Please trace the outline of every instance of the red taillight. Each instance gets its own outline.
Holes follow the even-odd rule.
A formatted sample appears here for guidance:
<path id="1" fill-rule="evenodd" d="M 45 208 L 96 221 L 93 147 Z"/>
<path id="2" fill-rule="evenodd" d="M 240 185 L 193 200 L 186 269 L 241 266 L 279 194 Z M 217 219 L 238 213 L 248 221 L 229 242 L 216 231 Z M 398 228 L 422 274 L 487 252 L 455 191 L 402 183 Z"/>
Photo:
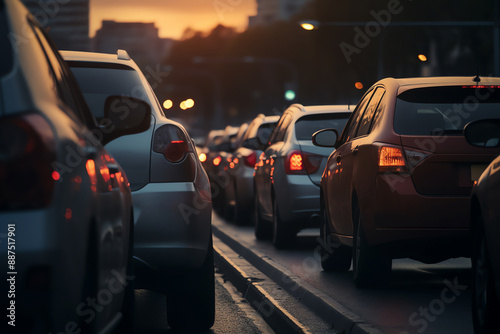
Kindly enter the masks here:
<path id="1" fill-rule="evenodd" d="M 304 169 L 303 158 L 301 154 L 299 153 L 292 153 L 288 158 L 287 166 L 291 172 L 296 171 L 303 171 Z"/>
<path id="2" fill-rule="evenodd" d="M 219 166 L 220 162 L 221 164 L 222 158 L 219 156 L 217 156 L 217 157 L 213 159 L 213 163 L 215 166 Z"/>
<path id="3" fill-rule="evenodd" d="M 0 121 L 0 210 L 34 209 L 47 206 L 50 204 L 56 179 L 60 179 L 60 174 L 52 168 L 52 164 L 56 161 L 53 132 L 45 119 L 39 115 L 33 114 L 27 114 L 20 117 L 13 117 L 5 118 Z"/>
<path id="4" fill-rule="evenodd" d="M 313 174 L 317 172 L 321 164 L 322 157 L 314 154 L 308 153 L 303 153 L 299 151 L 293 151 L 289 153 L 285 162 L 285 169 L 287 174 Z"/>
<path id="5" fill-rule="evenodd" d="M 190 150 L 189 147 L 186 136 L 184 134 L 181 129 L 173 125 L 164 125 L 155 131 L 155 134 L 153 147 L 153 151 L 157 153 L 163 154 L 166 159 L 171 162 L 176 163 L 182 161 Z"/>
<path id="6" fill-rule="evenodd" d="M 378 163 L 380 172 L 406 172 L 407 170 L 402 150 L 401 148 L 384 146 L 380 146 L 378 152 Z"/>
<path id="7" fill-rule="evenodd" d="M 257 157 L 255 152 L 253 150 L 251 153 L 244 157 L 244 162 L 246 166 L 254 168 L 256 164 L 257 160 Z"/>

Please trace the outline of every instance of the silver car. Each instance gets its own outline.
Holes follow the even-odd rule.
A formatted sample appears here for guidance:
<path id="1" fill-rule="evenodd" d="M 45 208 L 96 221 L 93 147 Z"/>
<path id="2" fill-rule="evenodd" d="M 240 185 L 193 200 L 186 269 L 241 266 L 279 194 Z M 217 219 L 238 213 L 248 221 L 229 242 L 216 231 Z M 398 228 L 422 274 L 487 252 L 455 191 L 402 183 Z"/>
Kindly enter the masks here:
<path id="1" fill-rule="evenodd" d="M 104 143 L 120 136 L 146 130 L 151 116 L 148 105 L 142 101 L 114 96 L 109 97 L 108 103 L 118 105 L 136 114 L 134 118 L 115 119 L 111 108 L 103 108 L 106 121 L 114 125 L 114 130 L 103 134 L 88 109 L 71 72 L 44 31 L 23 5 L 18 0 L 0 0 L 0 255 L 3 260 L 4 278 L 0 284 L 3 295 L 1 306 L 4 312 L 1 333 L 83 332 L 92 333 L 113 330 L 121 319 L 132 320 L 133 291 L 130 276 L 133 230 L 131 195 L 126 174 L 95 136 L 100 137 Z M 123 103 L 133 103 L 134 107 L 127 108 Z"/>
<path id="2" fill-rule="evenodd" d="M 230 183 L 234 188 L 233 192 L 234 196 L 232 200 L 228 204 L 233 207 L 234 217 L 235 224 L 244 225 L 251 221 L 253 211 L 254 199 L 254 187 L 253 176 L 255 169 L 255 165 L 263 151 L 271 133 L 279 120 L 279 116 L 266 116 L 260 113 L 249 125 L 240 145 L 233 154 L 232 161 L 229 172 L 232 179 Z"/>
<path id="3" fill-rule="evenodd" d="M 106 145 L 126 171 L 130 181 L 135 214 L 134 218 L 135 230 L 134 256 L 137 276 L 136 286 L 160 291 L 167 295 L 167 319 L 171 328 L 183 330 L 187 329 L 208 330 L 214 322 L 214 276 L 211 225 L 211 193 L 208 178 L 199 161 L 193 142 L 183 126 L 166 118 L 161 106 L 143 73 L 125 51 L 120 50 L 115 54 L 105 54 L 78 52 L 61 52 L 76 77 L 93 114 L 99 121 L 102 116 L 102 103 L 109 95 L 120 95 L 142 98 L 148 102 L 152 110 L 152 119 L 148 130 L 140 134 L 118 138 Z"/>
<path id="4" fill-rule="evenodd" d="M 264 151 L 255 167 L 254 185 L 255 189 L 255 234 L 258 239 L 272 238 L 274 244 L 278 249 L 291 245 L 298 231 L 304 228 L 319 226 L 318 216 L 320 212 L 320 195 L 319 188 L 322 174 L 327 160 L 333 149 L 314 146 L 312 142 L 312 136 L 316 131 L 326 128 L 332 128 L 341 133 L 351 113 L 348 106 L 303 106 L 299 104 L 294 104 L 287 109 L 281 117 L 269 140 L 268 146 Z"/>

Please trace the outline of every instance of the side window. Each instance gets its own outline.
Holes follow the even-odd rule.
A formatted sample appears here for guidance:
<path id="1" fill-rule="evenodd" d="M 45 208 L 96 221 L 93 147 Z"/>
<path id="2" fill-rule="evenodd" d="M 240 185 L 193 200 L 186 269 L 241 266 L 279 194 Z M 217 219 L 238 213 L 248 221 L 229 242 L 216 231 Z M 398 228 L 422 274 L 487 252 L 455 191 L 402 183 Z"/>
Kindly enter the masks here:
<path id="1" fill-rule="evenodd" d="M 377 125 L 380 118 L 382 114 L 384 109 L 387 102 L 387 99 L 384 90 L 384 95 L 383 95 L 379 104 L 375 112 L 375 114 L 369 130 L 371 132 L 375 127 Z"/>
<path id="2" fill-rule="evenodd" d="M 289 116 L 288 112 L 287 114 L 282 115 L 279 121 L 270 138 L 269 143 L 271 144 L 279 141 L 278 138 L 279 138 L 283 123 L 286 121 Z"/>
<path id="3" fill-rule="evenodd" d="M 373 90 L 368 93 L 364 97 L 358 105 L 355 110 L 349 121 L 349 123 L 346 127 L 346 134 L 345 138 L 342 138 L 342 143 L 346 142 L 354 138 L 357 131 L 360 120 L 373 94 Z"/>
<path id="4" fill-rule="evenodd" d="M 376 90 L 368 106 L 365 111 L 360 123 L 359 128 L 356 134 L 356 137 L 362 136 L 368 134 L 370 130 L 373 119 L 378 106 L 386 90 L 380 87 L 376 89 Z"/>
<path id="5" fill-rule="evenodd" d="M 59 61 L 57 54 L 58 51 L 54 49 L 42 30 L 36 25 L 31 24 L 32 28 L 35 33 L 40 44 L 46 56 L 47 60 L 51 67 L 52 71 L 57 83 L 58 94 L 62 101 L 64 101 L 72 110 L 64 110 L 70 117 L 79 119 L 81 121 L 85 122 L 86 120 L 82 119 L 81 115 L 74 113 L 79 111 L 78 104 L 75 99 L 66 79 L 63 67 Z"/>
<path id="6" fill-rule="evenodd" d="M 284 140 L 288 129 L 293 117 L 289 114 L 290 115 L 287 115 L 279 130 L 278 134 L 276 138 L 276 142 L 279 142 Z"/>

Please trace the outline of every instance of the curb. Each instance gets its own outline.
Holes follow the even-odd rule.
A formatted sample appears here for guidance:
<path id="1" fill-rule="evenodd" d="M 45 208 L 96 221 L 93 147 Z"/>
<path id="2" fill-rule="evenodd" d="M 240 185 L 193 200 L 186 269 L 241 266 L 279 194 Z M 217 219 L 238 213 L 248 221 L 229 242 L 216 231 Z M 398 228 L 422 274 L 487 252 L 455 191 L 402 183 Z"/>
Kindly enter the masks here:
<path id="1" fill-rule="evenodd" d="M 237 253 L 280 286 L 287 292 L 316 314 L 325 321 L 332 324 L 332 328 L 342 333 L 349 334 L 382 334 L 383 332 L 378 329 L 326 294 L 308 283 L 282 266 L 274 262 L 267 256 L 255 250 L 251 250 L 249 246 L 235 240 L 221 230 L 216 226 L 212 226 L 213 230 L 213 234 Z"/>
<path id="2" fill-rule="evenodd" d="M 278 333 L 297 333 L 310 334 L 311 332 L 304 327 L 299 321 L 288 312 L 280 306 L 278 302 L 261 287 L 248 275 L 221 251 L 218 247 L 214 245 L 214 259 L 218 267 L 231 282 L 244 296 L 244 297 L 250 304 L 265 320 L 272 329 Z"/>

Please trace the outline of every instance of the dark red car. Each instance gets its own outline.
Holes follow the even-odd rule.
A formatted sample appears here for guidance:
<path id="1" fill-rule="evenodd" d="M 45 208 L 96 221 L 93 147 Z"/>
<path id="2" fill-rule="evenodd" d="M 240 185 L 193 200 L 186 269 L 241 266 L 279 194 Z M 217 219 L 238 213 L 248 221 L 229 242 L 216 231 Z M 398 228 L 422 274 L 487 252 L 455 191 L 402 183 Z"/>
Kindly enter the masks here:
<path id="1" fill-rule="evenodd" d="M 325 270 L 348 270 L 353 258 L 353 276 L 357 286 L 368 286 L 381 282 L 391 270 L 392 259 L 407 257 L 427 263 L 434 263 L 453 257 L 470 256 L 470 195 L 473 184 L 497 154 L 493 148 L 479 148 L 468 144 L 463 134 L 463 127 L 474 120 L 500 117 L 500 78 L 444 77 L 435 78 L 383 79 L 371 87 L 361 99 L 339 139 L 334 145 L 336 149 L 330 157 L 321 180 L 322 236 L 332 247 L 324 250 L 322 265 Z M 331 146 L 333 131 L 324 130 L 316 133 L 313 140 L 319 146 Z"/>

